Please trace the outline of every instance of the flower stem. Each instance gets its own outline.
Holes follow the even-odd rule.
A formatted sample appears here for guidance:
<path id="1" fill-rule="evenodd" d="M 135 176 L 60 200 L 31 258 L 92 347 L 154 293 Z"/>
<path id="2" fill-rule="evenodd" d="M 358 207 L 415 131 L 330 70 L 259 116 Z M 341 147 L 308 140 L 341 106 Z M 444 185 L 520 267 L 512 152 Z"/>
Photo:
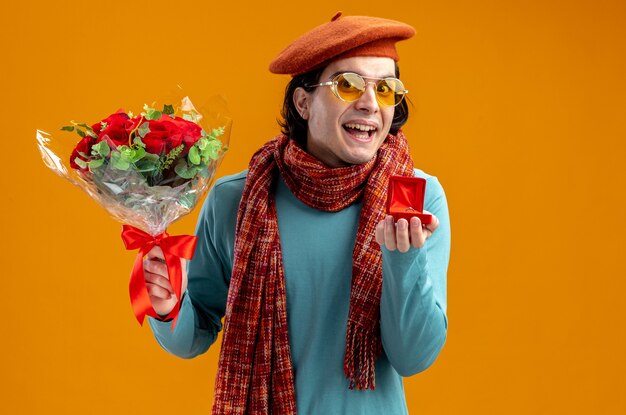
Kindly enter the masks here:
<path id="1" fill-rule="evenodd" d="M 133 135 L 139 128 L 142 123 L 144 117 L 142 114 L 140 122 L 138 122 L 136 126 L 129 134 L 129 147 L 134 148 L 134 144 L 132 140 L 133 139 Z"/>

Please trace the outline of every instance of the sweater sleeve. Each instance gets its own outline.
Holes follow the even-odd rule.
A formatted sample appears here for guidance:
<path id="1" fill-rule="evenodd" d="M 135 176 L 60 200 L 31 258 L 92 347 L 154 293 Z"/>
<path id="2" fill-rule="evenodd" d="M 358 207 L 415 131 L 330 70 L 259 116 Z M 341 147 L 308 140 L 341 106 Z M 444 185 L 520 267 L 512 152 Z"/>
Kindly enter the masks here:
<path id="1" fill-rule="evenodd" d="M 380 309 L 381 332 L 383 348 L 390 362 L 399 374 L 406 377 L 426 370 L 437 358 L 446 340 L 448 323 L 446 313 L 447 274 L 450 252 L 450 222 L 445 192 L 435 176 L 427 177 L 425 208 L 439 218 L 439 226 L 420 249 L 411 248 L 408 252 L 390 251 L 382 246 L 383 264 L 383 284 Z"/>
<path id="2" fill-rule="evenodd" d="M 216 195 L 218 188 L 217 183 L 207 197 L 200 214 L 196 229 L 196 235 L 198 239 L 193 259 L 188 262 L 188 288 L 184 295 L 175 330 L 171 330 L 171 321 L 165 322 L 150 317 L 149 322 L 154 335 L 159 344 L 168 352 L 182 358 L 192 358 L 205 352 L 215 341 L 222 327 L 221 320 L 225 313 L 226 302 L 230 275 L 229 271 L 230 267 L 229 260 L 225 258 L 223 246 L 217 246 L 215 242 L 218 237 L 229 241 L 226 229 L 232 220 L 229 216 L 216 218 Z"/>

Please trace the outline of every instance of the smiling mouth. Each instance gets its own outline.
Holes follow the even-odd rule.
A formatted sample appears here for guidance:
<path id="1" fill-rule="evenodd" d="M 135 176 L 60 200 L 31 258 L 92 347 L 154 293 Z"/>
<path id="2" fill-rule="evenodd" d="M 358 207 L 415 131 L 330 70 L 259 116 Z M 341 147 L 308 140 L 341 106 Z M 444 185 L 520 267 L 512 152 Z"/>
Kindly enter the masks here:
<path id="1" fill-rule="evenodd" d="M 360 124 L 351 123 L 347 123 L 342 125 L 342 126 L 350 135 L 356 139 L 361 140 L 368 140 L 377 132 L 377 128 L 372 126 Z"/>

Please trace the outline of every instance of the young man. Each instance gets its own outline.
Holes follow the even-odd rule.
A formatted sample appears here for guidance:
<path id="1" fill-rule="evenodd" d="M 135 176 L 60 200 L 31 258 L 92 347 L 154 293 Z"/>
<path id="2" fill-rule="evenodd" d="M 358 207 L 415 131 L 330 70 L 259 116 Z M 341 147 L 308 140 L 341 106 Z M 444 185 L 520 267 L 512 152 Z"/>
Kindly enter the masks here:
<path id="1" fill-rule="evenodd" d="M 450 245 L 450 228 L 445 193 L 436 178 L 414 168 L 401 127 L 408 117 L 404 87 L 398 77 L 396 42 L 414 35 L 413 27 L 383 18 L 336 16 L 330 22 L 311 30 L 285 49 L 270 65 L 271 72 L 292 75 L 283 107 L 283 134 L 268 142 L 253 157 L 247 171 L 218 180 L 203 206 L 197 228 L 198 244 L 184 280 L 182 305 L 175 330 L 171 332 L 171 322 L 149 319 L 156 338 L 167 351 L 188 359 L 206 351 L 215 340 L 225 316 L 224 337 L 220 355 L 213 414 L 407 414 L 402 378 L 425 370 L 434 362 L 447 338 L 446 279 Z M 434 215 L 431 223 L 423 226 L 418 217 L 396 221 L 385 215 L 386 193 L 390 175 L 416 176 L 427 178 L 425 209 Z M 176 303 L 158 247 L 152 250 L 144 264 L 147 285 L 156 313 L 167 316 Z"/>

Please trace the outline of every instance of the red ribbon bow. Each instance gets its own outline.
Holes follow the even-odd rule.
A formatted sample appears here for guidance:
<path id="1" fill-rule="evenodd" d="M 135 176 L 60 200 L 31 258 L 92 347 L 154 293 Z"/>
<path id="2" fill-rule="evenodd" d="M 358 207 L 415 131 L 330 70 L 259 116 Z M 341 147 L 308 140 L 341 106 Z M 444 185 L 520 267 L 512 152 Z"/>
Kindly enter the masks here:
<path id="1" fill-rule="evenodd" d="M 147 291 L 143 268 L 143 257 L 155 246 L 160 246 L 163 251 L 168 271 L 169 279 L 178 300 L 175 306 L 165 319 L 173 319 L 172 330 L 174 329 L 180 308 L 182 284 L 182 272 L 180 258 L 192 259 L 198 237 L 186 235 L 171 236 L 166 232 L 153 236 L 139 229 L 129 225 L 124 225 L 121 236 L 127 250 L 139 249 L 130 278 L 129 289 L 131 304 L 135 315 L 141 326 L 146 315 L 161 319 L 153 308 Z"/>

